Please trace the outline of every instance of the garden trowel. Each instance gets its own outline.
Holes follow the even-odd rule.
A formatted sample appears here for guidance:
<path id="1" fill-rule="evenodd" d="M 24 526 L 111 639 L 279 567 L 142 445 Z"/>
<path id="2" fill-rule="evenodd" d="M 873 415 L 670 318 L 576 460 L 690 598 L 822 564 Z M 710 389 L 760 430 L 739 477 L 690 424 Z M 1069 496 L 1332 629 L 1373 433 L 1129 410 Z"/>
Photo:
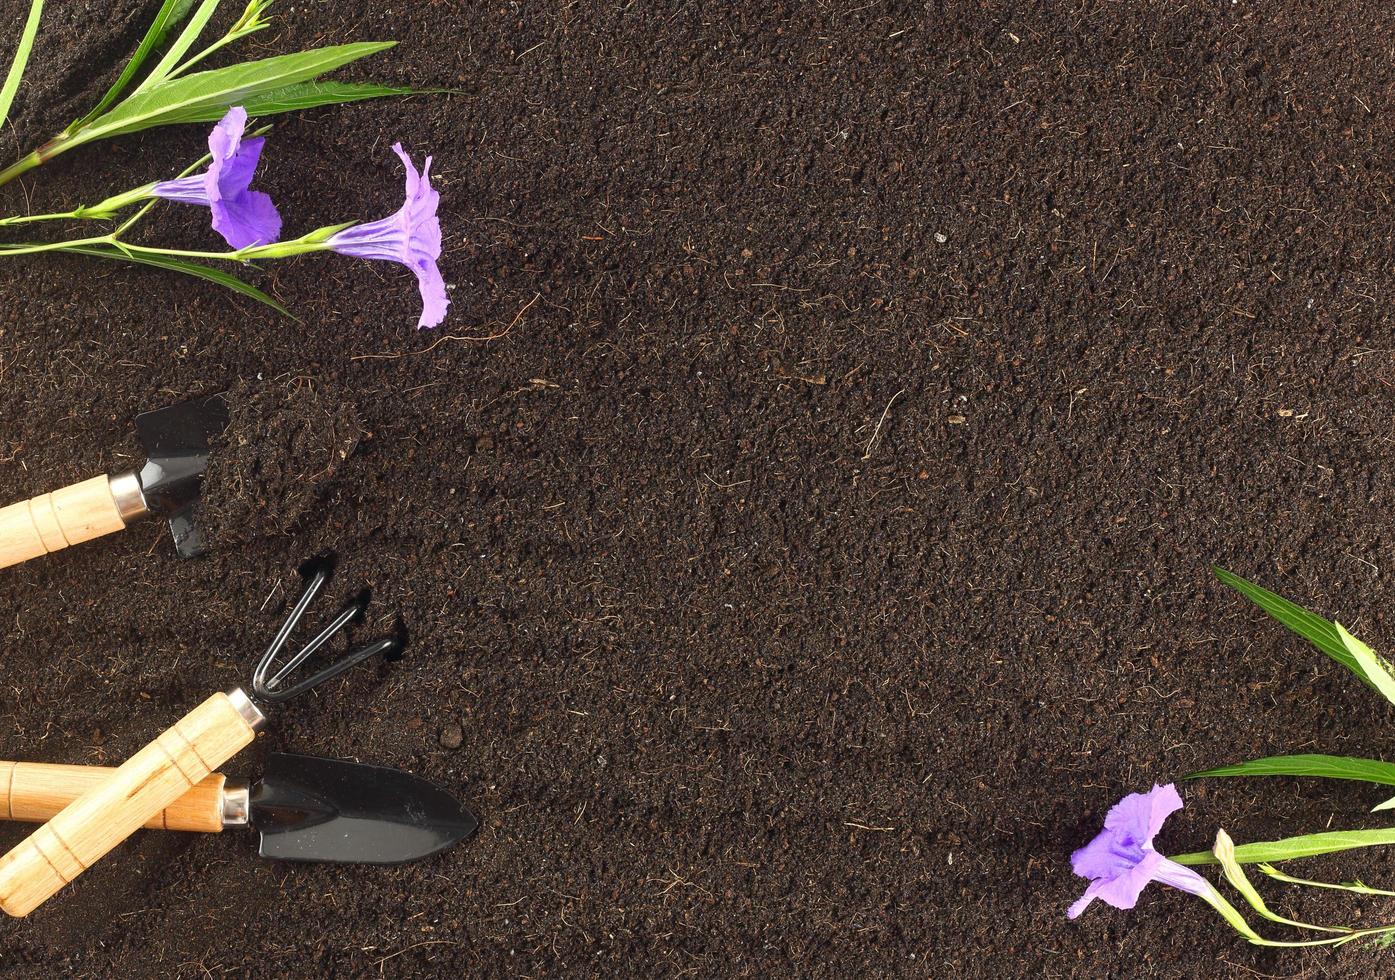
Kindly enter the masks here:
<path id="1" fill-rule="evenodd" d="M 147 829 L 206 832 L 250 826 L 260 833 L 260 856 L 276 860 L 391 865 L 428 858 L 469 837 L 477 827 L 476 819 L 446 792 L 414 775 L 387 768 L 292 754 L 270 755 L 262 779 L 250 786 L 214 772 L 146 824 Z M 0 762 L 0 818 L 29 822 L 44 822 L 116 771 L 109 768 Z"/>
<path id="2" fill-rule="evenodd" d="M 205 550 L 194 516 L 212 444 L 228 425 L 228 410 L 222 394 L 206 396 L 136 416 L 135 426 L 148 461 L 140 470 L 100 476 L 0 509 L 0 569 L 126 528 L 131 522 L 148 517 L 168 519 L 178 554 L 192 558 Z"/>
<path id="3" fill-rule="evenodd" d="M 368 589 L 359 590 L 297 653 L 290 640 L 312 603 L 333 576 L 334 558 L 325 554 L 301 565 L 305 585 L 271 642 L 254 667 L 248 685 L 213 694 L 176 721 L 100 781 L 93 784 L 0 858 L 0 912 L 16 918 L 25 917 L 66 887 L 253 742 L 275 708 L 302 697 L 375 659 L 399 659 L 410 638 L 400 618 L 392 632 L 363 643 L 349 642 L 341 653 L 334 641 L 363 621 L 371 598 Z M 355 857 L 378 844 L 362 830 L 375 822 L 371 814 L 394 813 L 391 796 L 369 795 L 372 784 L 359 784 L 331 770 L 304 768 L 287 792 L 274 794 L 268 816 L 298 835 L 328 824 L 339 842 L 351 837 L 365 845 L 354 848 Z M 295 853 L 306 858 L 336 843 L 313 836 L 291 845 Z M 414 805 L 401 814 L 409 827 L 417 818 L 418 810 Z"/>

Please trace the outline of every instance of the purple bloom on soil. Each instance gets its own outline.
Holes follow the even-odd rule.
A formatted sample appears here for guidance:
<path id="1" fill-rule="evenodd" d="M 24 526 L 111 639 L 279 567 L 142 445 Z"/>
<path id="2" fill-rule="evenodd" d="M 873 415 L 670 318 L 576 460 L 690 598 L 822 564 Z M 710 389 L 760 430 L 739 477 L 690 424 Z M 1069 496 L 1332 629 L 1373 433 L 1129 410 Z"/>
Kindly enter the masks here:
<path id="1" fill-rule="evenodd" d="M 1182 808 L 1183 803 L 1173 784 L 1155 785 L 1149 793 L 1127 795 L 1108 812 L 1103 831 L 1090 842 L 1072 854 L 1072 866 L 1075 874 L 1092 880 L 1081 898 L 1070 907 L 1067 917 L 1076 919 L 1096 897 L 1119 909 L 1133 908 L 1141 891 L 1151 882 L 1157 881 L 1196 895 L 1203 895 L 1211 887 L 1204 877 L 1188 868 L 1166 858 L 1154 849 L 1153 840 L 1170 814 Z"/>
<path id="2" fill-rule="evenodd" d="M 405 265 L 414 272 L 418 280 L 424 307 L 417 328 L 435 327 L 443 321 L 449 302 L 444 281 L 437 264 L 441 251 L 441 231 L 437 212 L 439 193 L 431 187 L 429 174 L 432 158 L 428 155 L 422 172 L 418 174 L 409 156 L 398 142 L 393 148 L 406 167 L 406 191 L 404 204 L 396 213 L 386 218 L 353 226 L 337 233 L 326 242 L 328 248 L 341 254 L 367 259 L 391 261 Z"/>
<path id="3" fill-rule="evenodd" d="M 242 139 L 247 122 L 246 110 L 239 106 L 231 108 L 211 132 L 208 142 L 212 160 L 207 173 L 157 183 L 151 192 L 154 197 L 209 207 L 212 215 L 212 227 L 221 234 L 233 249 L 277 242 L 281 228 L 281 218 L 268 194 L 249 190 L 265 138 Z"/>

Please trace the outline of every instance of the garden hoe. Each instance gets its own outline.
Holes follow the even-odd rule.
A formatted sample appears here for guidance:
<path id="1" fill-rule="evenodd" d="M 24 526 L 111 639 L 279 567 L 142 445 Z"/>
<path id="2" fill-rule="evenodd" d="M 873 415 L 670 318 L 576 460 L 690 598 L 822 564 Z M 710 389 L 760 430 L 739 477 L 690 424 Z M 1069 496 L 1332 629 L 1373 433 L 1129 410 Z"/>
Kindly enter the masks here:
<path id="1" fill-rule="evenodd" d="M 148 517 L 168 519 L 178 554 L 188 558 L 205 552 L 194 516 L 212 444 L 228 425 L 228 411 L 223 395 L 210 395 L 136 416 L 135 426 L 148 461 L 141 470 L 97 477 L 0 509 L 0 568 L 12 566 L 30 559 L 122 530 L 134 521 Z"/>

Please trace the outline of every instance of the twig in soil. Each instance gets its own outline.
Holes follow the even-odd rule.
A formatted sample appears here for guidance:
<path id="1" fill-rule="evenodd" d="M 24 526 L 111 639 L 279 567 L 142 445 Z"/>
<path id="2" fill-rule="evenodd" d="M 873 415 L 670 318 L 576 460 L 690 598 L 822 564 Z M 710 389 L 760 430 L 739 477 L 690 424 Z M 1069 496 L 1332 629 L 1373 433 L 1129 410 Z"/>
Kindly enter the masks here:
<path id="1" fill-rule="evenodd" d="M 683 877 L 669 867 L 666 872 L 672 880 L 657 878 L 646 879 L 646 883 L 653 883 L 665 886 L 651 897 L 661 897 L 669 895 L 675 888 L 682 886 L 695 889 L 711 897 L 712 892 L 688 878 Z"/>
<path id="2" fill-rule="evenodd" d="M 278 579 L 260 608 L 258 612 L 264 612 L 267 606 L 282 586 L 282 582 Z"/>
<path id="3" fill-rule="evenodd" d="M 1263 973 L 1238 963 L 1226 959 L 1221 957 L 1221 961 L 1227 964 L 1253 976 L 1264 978 L 1267 980 L 1300 980 L 1308 975 L 1306 971 L 1286 976 Z"/>
<path id="4" fill-rule="evenodd" d="M 894 395 L 890 399 L 878 421 L 861 459 L 865 461 L 869 459 L 874 446 L 884 423 L 894 402 L 904 393 L 905 389 L 903 388 Z"/>
<path id="5" fill-rule="evenodd" d="M 458 946 L 462 944 L 457 941 L 449 940 L 430 940 L 420 942 L 391 954 L 375 962 L 372 966 L 380 968 L 385 963 L 395 958 L 420 947 L 438 945 L 451 945 Z"/>
<path id="6" fill-rule="evenodd" d="M 352 357 L 351 361 L 370 359 L 397 359 L 410 354 L 420 354 L 429 353 L 446 341 L 485 342 L 501 339 L 509 334 L 514 327 L 519 323 L 524 315 L 540 299 L 540 292 L 520 309 L 513 320 L 504 330 L 498 333 L 486 336 L 456 335 L 446 335 L 441 337 L 429 347 L 420 351 L 391 354 L 377 354 L 359 355 Z"/>
<path id="7" fill-rule="evenodd" d="M 1376 575 L 1379 575 L 1379 570 L 1378 566 L 1368 560 L 1364 559 L 1352 554 L 1344 552 L 1343 554 L 1347 557 L 1370 568 Z"/>

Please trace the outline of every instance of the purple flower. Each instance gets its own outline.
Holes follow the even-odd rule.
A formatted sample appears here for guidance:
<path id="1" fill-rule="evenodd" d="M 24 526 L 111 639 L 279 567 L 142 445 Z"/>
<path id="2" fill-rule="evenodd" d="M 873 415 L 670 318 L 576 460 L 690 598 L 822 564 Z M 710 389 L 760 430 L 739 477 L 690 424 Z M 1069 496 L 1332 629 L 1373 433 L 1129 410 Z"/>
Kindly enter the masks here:
<path id="1" fill-rule="evenodd" d="M 281 228 L 281 218 L 268 194 L 248 190 L 264 144 L 264 138 L 242 139 L 247 121 L 246 109 L 239 106 L 231 108 L 211 132 L 208 140 L 212 161 L 206 173 L 158 183 L 151 190 L 152 195 L 159 198 L 209 207 L 212 214 L 212 227 L 221 234 L 233 249 L 277 242 Z"/>
<path id="2" fill-rule="evenodd" d="M 367 259 L 393 261 L 407 266 L 417 277 L 423 302 L 418 328 L 435 327 L 443 321 L 449 302 L 444 281 L 437 264 L 441 251 L 441 231 L 437 212 L 439 193 L 431 188 L 429 174 L 432 158 L 428 156 L 420 175 L 399 142 L 393 148 L 406 167 L 406 191 L 404 204 L 395 214 L 377 221 L 355 225 L 337 233 L 326 242 L 328 248 L 341 254 Z"/>
<path id="3" fill-rule="evenodd" d="M 1096 897 L 1119 909 L 1132 909 L 1146 884 L 1157 881 L 1196 895 L 1204 896 L 1212 889 L 1208 881 L 1196 872 L 1165 857 L 1154 850 L 1153 840 L 1170 814 L 1182 808 L 1183 804 L 1173 784 L 1162 786 L 1155 785 L 1150 793 L 1127 795 L 1108 812 L 1103 831 L 1090 842 L 1072 854 L 1072 866 L 1075 874 L 1092 880 L 1081 898 L 1069 908 L 1068 918 L 1077 918 Z"/>

